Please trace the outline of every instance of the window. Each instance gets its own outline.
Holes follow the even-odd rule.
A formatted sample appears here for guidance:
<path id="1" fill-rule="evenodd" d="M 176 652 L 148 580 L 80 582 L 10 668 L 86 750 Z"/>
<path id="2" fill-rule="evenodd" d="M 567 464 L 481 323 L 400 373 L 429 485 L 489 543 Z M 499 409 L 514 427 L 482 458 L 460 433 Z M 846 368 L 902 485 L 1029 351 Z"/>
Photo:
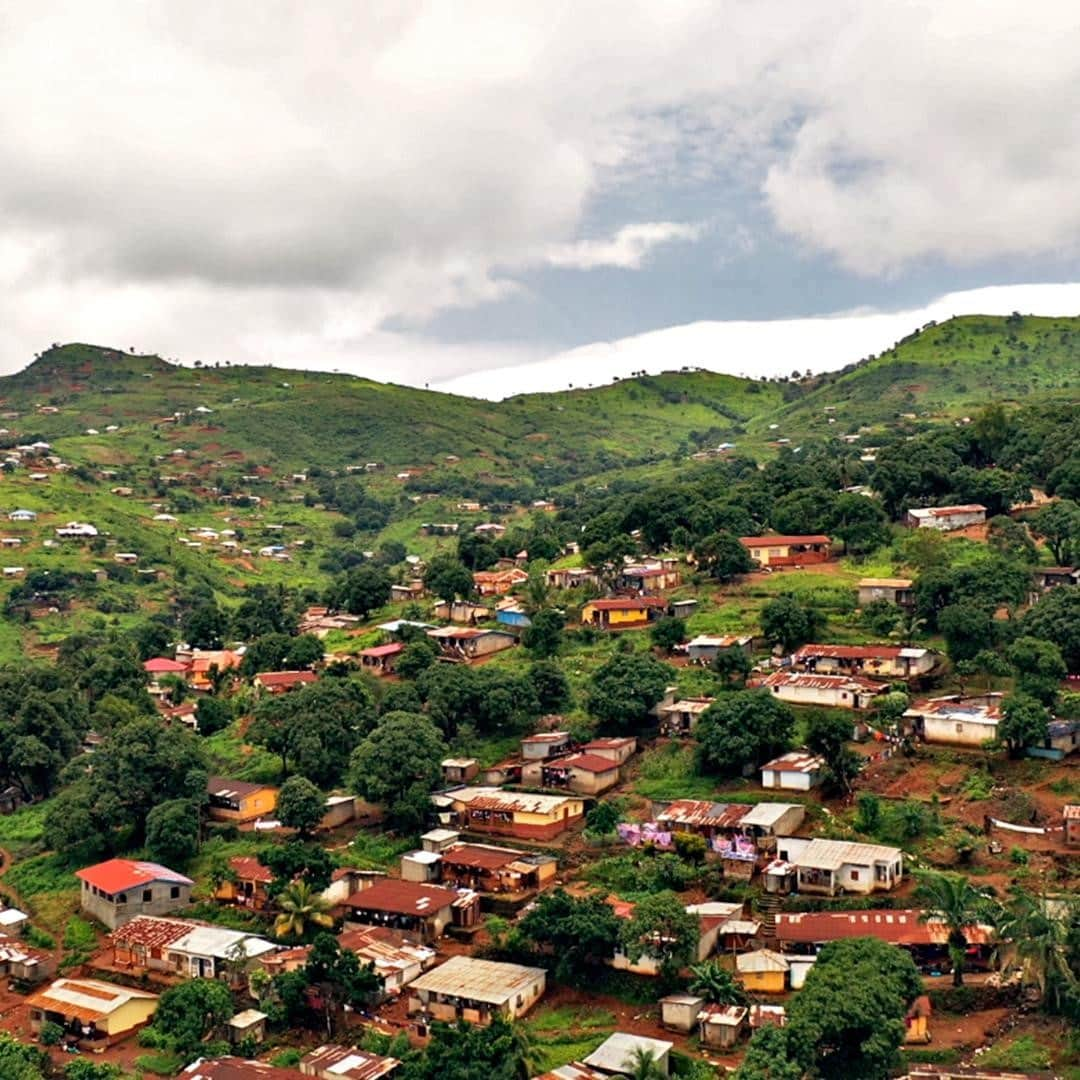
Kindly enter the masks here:
<path id="1" fill-rule="evenodd" d="M 142 900 L 144 903 L 148 903 L 152 901 L 153 895 L 152 890 L 147 889 L 142 891 Z"/>
<path id="2" fill-rule="evenodd" d="M 180 887 L 175 885 L 170 888 L 170 899 L 180 899 Z"/>
<path id="3" fill-rule="evenodd" d="M 859 881 L 859 870 L 851 870 L 849 873 L 850 881 Z"/>
<path id="4" fill-rule="evenodd" d="M 119 893 L 116 898 L 116 902 L 123 904 L 127 903 L 127 893 Z"/>
<path id="5" fill-rule="evenodd" d="M 962 722 L 957 722 L 955 725 L 955 731 L 958 735 L 963 733 L 964 727 Z"/>

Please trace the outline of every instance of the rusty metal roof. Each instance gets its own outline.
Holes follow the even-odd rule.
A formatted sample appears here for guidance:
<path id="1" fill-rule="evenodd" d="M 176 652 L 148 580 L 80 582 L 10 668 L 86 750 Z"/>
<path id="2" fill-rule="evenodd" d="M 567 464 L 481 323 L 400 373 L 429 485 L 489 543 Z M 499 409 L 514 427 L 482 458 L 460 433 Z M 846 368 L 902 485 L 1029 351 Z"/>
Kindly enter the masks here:
<path id="1" fill-rule="evenodd" d="M 922 911 L 915 909 L 877 910 L 780 913 L 776 914 L 776 938 L 778 942 L 807 944 L 859 937 L 872 937 L 897 945 L 944 945 L 948 942 L 949 930 L 946 924 L 938 920 L 921 921 Z M 978 923 L 965 929 L 965 937 L 970 945 L 986 945 L 992 940 L 993 928 Z"/>
<path id="2" fill-rule="evenodd" d="M 331 1044 L 326 1044 L 312 1051 L 300 1060 L 301 1069 L 306 1075 L 318 1076 L 329 1073 L 344 1080 L 377 1080 L 396 1069 L 401 1063 L 398 1059 L 382 1056 L 353 1047 L 349 1048 Z"/>
<path id="3" fill-rule="evenodd" d="M 343 903 L 354 909 L 423 916 L 433 915 L 452 904 L 458 897 L 456 892 L 436 886 L 385 878 L 347 898 Z"/>
<path id="4" fill-rule="evenodd" d="M 771 674 L 758 684 L 770 688 L 787 686 L 817 689 L 854 690 L 870 691 L 880 693 L 888 690 L 889 684 L 854 675 L 824 675 L 812 673 L 781 671 Z"/>
<path id="5" fill-rule="evenodd" d="M 662 812 L 656 818 L 658 822 L 718 828 L 736 828 L 752 808 L 749 804 L 726 804 L 703 800 L 684 799 L 673 802 Z"/>

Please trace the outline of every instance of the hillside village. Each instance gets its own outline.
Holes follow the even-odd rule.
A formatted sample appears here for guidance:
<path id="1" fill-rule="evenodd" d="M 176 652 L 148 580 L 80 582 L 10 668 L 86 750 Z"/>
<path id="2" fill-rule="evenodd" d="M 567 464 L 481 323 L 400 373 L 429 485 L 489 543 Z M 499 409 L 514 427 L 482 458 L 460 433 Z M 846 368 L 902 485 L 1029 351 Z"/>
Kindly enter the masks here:
<path id="1" fill-rule="evenodd" d="M 737 380 L 689 372 L 495 405 L 365 384 L 353 402 L 343 382 L 269 369 L 190 369 L 90 346 L 57 347 L 0 386 L 0 599 L 0 1073 L 13 1046 L 34 1046 L 40 1072 L 82 1080 L 167 1076 L 196 1080 L 415 1080 L 458 1075 L 563 1080 L 847 1077 L 1080 1076 L 1080 444 L 1070 321 L 1010 318 L 933 326 L 834 379 Z M 1017 400 L 987 393 L 992 340 L 1031 363 L 996 367 Z M 972 339 L 978 377 L 953 371 Z"/>

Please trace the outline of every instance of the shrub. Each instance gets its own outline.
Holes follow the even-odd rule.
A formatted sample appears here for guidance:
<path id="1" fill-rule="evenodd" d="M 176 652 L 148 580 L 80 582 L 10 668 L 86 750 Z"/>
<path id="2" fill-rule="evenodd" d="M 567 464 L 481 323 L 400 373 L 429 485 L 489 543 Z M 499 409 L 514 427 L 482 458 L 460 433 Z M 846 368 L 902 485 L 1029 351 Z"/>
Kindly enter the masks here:
<path id="1" fill-rule="evenodd" d="M 50 1021 L 45 1021 L 40 1028 L 39 1036 L 39 1040 L 43 1045 L 50 1046 L 58 1045 L 63 1037 L 64 1033 L 63 1029 L 60 1025 Z"/>

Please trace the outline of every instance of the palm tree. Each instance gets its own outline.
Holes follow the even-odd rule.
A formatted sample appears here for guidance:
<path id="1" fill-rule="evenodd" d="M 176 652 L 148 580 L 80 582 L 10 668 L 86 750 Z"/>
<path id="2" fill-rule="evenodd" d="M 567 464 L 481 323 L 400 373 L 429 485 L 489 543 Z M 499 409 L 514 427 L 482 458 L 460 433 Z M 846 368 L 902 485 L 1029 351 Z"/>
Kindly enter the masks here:
<path id="1" fill-rule="evenodd" d="M 291 883 L 282 890 L 277 901 L 281 913 L 275 918 L 274 930 L 275 936 L 299 938 L 303 937 L 309 925 L 325 928 L 332 928 L 334 920 L 330 914 L 330 904 L 305 881 L 299 880 Z"/>
<path id="2" fill-rule="evenodd" d="M 1002 967 L 1005 972 L 1019 971 L 1023 985 L 1036 986 L 1040 997 L 1057 1012 L 1067 991 L 1075 992 L 1080 980 L 1070 961 L 1072 929 L 1080 918 L 1080 903 L 1073 897 L 1052 898 L 1036 896 L 1018 889 L 1012 902 L 1003 912 L 998 927 L 1000 936 L 1006 943 Z"/>
<path id="3" fill-rule="evenodd" d="M 729 970 L 716 961 L 707 961 L 690 967 L 692 978 L 689 987 L 690 992 L 704 998 L 709 1004 L 726 1005 L 740 1005 L 745 1003 L 746 996 L 742 988 L 734 978 Z"/>
<path id="4" fill-rule="evenodd" d="M 993 902 L 984 894 L 972 886 L 969 880 L 961 874 L 921 873 L 914 898 L 923 906 L 921 921 L 935 920 L 944 923 L 948 931 L 947 946 L 953 969 L 953 986 L 962 986 L 967 943 L 966 929 L 981 920 L 987 920 L 992 913 Z"/>
<path id="5" fill-rule="evenodd" d="M 901 645 L 908 647 L 912 645 L 914 638 L 926 627 L 926 620 L 917 616 L 913 609 L 905 609 L 902 613 L 894 630 L 890 632 L 889 637 L 898 641 Z"/>
<path id="6" fill-rule="evenodd" d="M 639 1047 L 634 1049 L 624 1063 L 621 1071 L 631 1080 L 666 1080 L 667 1074 L 660 1063 L 654 1051 L 643 1047 Z"/>

